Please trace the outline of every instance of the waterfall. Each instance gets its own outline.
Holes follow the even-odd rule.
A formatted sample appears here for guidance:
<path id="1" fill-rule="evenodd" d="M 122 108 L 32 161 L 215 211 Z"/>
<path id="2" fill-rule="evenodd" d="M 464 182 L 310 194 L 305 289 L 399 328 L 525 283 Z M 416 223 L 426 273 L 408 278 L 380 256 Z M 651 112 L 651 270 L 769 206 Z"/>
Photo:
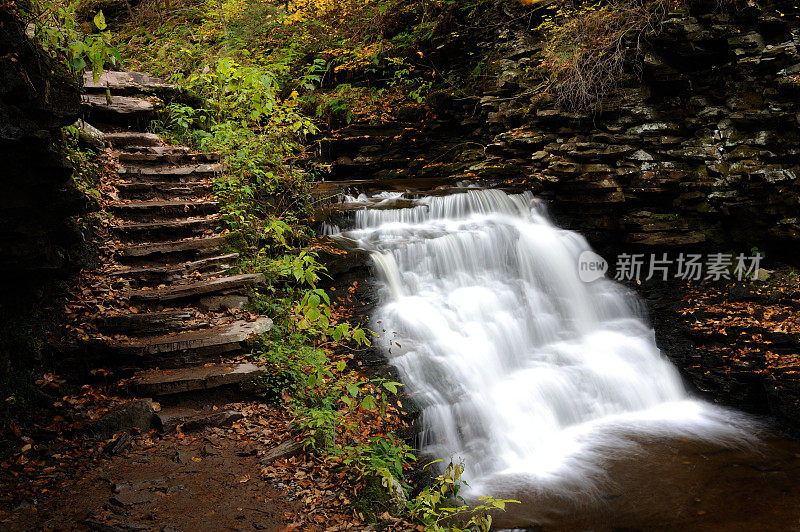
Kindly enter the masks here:
<path id="1" fill-rule="evenodd" d="M 470 483 L 477 494 L 506 474 L 535 488 L 592 491 L 594 479 L 601 475 L 603 461 L 631 449 L 646 438 L 679 437 L 730 444 L 754 442 L 747 420 L 740 415 L 689 397 L 676 369 L 660 354 L 638 299 L 623 287 L 604 278 L 585 283 L 578 277 L 578 256 L 590 248 L 582 235 L 553 226 L 531 193 L 511 195 L 495 190 L 472 190 L 441 197 L 426 197 L 407 209 L 360 210 L 356 213 L 354 229 L 346 233 L 373 254 L 374 264 L 385 289 L 373 323 L 391 363 L 397 367 L 407 390 L 422 409 L 421 451 L 432 457 L 464 459 Z"/>

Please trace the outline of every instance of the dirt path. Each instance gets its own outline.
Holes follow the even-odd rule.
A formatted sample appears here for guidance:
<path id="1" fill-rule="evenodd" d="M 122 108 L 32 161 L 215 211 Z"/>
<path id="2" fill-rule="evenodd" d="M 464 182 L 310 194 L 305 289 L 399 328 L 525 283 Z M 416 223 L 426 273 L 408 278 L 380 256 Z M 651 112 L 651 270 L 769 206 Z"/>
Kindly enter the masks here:
<path id="1" fill-rule="evenodd" d="M 145 530 L 167 531 L 252 530 L 280 531 L 286 529 L 298 507 L 285 490 L 276 489 L 271 483 L 260 479 L 260 466 L 255 442 L 239 439 L 235 431 L 213 430 L 180 437 L 174 434 L 156 441 L 147 437 L 138 438 L 129 452 L 105 462 L 78 480 L 68 489 L 47 498 L 35 507 L 21 508 L 2 526 L 8 530 L 95 530 L 112 531 Z"/>

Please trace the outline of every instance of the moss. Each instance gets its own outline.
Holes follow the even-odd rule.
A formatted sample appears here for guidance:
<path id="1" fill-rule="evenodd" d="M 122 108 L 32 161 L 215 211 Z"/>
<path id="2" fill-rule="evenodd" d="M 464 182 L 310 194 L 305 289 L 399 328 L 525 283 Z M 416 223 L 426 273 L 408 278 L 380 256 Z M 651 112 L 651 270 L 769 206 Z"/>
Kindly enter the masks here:
<path id="1" fill-rule="evenodd" d="M 676 213 L 655 213 L 650 217 L 654 220 L 666 222 L 673 224 L 678 223 L 680 219 L 679 215 Z"/>
<path id="2" fill-rule="evenodd" d="M 353 509 L 364 516 L 368 522 L 373 522 L 378 521 L 380 515 L 385 512 L 390 510 L 390 496 L 378 477 L 370 476 L 367 480 L 365 488 L 361 491 L 358 497 L 353 503 Z"/>

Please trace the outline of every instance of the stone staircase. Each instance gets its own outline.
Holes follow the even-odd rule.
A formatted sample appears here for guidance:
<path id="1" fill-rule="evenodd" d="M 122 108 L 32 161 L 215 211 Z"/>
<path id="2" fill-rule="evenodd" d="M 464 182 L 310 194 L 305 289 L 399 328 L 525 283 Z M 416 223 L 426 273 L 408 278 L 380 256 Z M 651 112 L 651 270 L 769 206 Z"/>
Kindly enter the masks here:
<path id="1" fill-rule="evenodd" d="M 241 310 L 248 300 L 248 289 L 264 282 L 263 274 L 231 274 L 239 256 L 230 245 L 232 235 L 224 228 L 213 188 L 214 177 L 224 169 L 218 153 L 194 153 L 186 146 L 170 146 L 156 135 L 144 130 L 162 101 L 158 97 L 178 90 L 162 80 L 142 73 L 105 71 L 97 83 L 87 74 L 83 102 L 86 120 L 105 133 L 117 166 L 116 177 L 105 188 L 101 206 L 111 221 L 108 228 L 109 245 L 100 270 L 103 297 L 101 315 L 91 323 L 92 336 L 82 349 L 124 377 L 128 394 L 143 397 L 146 405 L 152 397 L 164 405 L 154 420 L 155 427 L 174 428 L 185 423 L 195 428 L 235 419 L 234 415 L 220 416 L 212 397 L 265 372 L 261 367 L 243 360 L 240 356 L 248 338 L 271 329 L 271 319 Z"/>

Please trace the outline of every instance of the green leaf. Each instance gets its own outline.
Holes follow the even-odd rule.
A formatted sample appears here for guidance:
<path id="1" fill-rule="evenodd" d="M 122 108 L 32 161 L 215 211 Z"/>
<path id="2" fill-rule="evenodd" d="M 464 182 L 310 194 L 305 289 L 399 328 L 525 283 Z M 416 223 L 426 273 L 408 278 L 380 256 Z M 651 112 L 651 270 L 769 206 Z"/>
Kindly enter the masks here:
<path id="1" fill-rule="evenodd" d="M 345 386 L 350 395 L 354 397 L 357 396 L 360 391 L 360 388 L 358 384 L 354 383 L 351 383 Z"/>
<path id="2" fill-rule="evenodd" d="M 115 58 L 116 62 L 118 65 L 122 63 L 122 58 L 120 52 L 115 48 L 111 48 L 111 53 L 114 58 Z"/>
<path id="3" fill-rule="evenodd" d="M 388 381 L 383 383 L 384 388 L 390 392 L 390 393 L 395 394 L 397 393 L 397 388 L 398 386 L 402 386 L 402 384 L 397 382 L 392 381 Z"/>
<path id="4" fill-rule="evenodd" d="M 336 366 L 338 371 L 340 371 L 340 372 L 344 370 L 346 366 L 346 362 L 343 360 L 341 360 L 337 362 Z"/>
<path id="5" fill-rule="evenodd" d="M 100 10 L 95 16 L 93 20 L 96 27 L 101 31 L 105 30 L 107 26 L 103 12 Z"/>
<path id="6" fill-rule="evenodd" d="M 352 337 L 359 345 L 363 344 L 370 345 L 369 341 L 366 339 L 366 335 L 362 329 L 354 329 L 352 332 Z"/>
<path id="7" fill-rule="evenodd" d="M 367 395 L 362 399 L 361 404 L 362 408 L 366 410 L 374 410 L 378 406 L 375 398 L 371 395 Z"/>
<path id="8" fill-rule="evenodd" d="M 315 322 L 319 320 L 321 314 L 320 314 L 319 310 L 315 308 L 310 308 L 312 309 L 308 309 L 305 313 L 305 317 L 311 322 Z"/>

